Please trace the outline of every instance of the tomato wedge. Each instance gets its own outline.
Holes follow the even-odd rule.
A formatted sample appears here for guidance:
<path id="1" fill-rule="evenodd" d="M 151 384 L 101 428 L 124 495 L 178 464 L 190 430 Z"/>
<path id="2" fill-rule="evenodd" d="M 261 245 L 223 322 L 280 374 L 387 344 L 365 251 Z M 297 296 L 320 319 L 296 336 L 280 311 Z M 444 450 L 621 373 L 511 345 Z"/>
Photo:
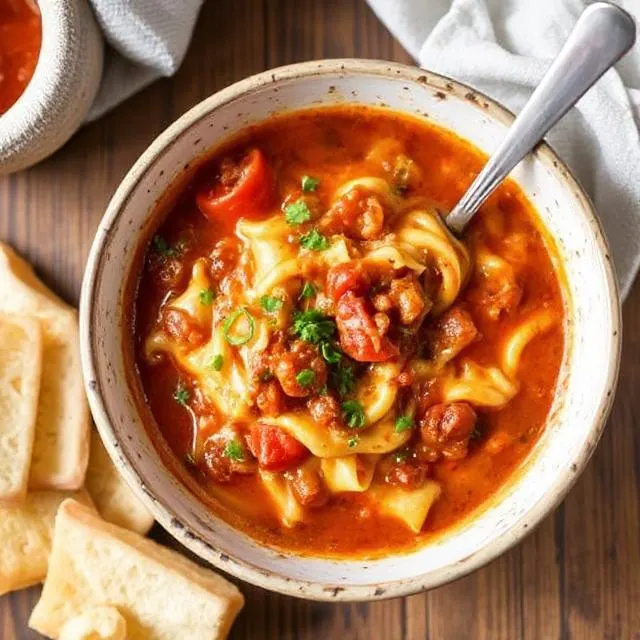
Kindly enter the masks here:
<path id="1" fill-rule="evenodd" d="M 366 273 L 361 267 L 360 261 L 350 261 L 331 267 L 328 272 L 326 281 L 327 285 L 327 295 L 336 303 L 347 291 L 351 291 L 357 295 L 362 295 L 366 290 L 370 283 L 370 279 Z"/>
<path id="2" fill-rule="evenodd" d="M 278 427 L 259 422 L 251 425 L 248 441 L 249 448 L 258 461 L 260 467 L 269 471 L 282 471 L 299 463 L 306 458 L 309 452 L 302 444 Z"/>
<path id="3" fill-rule="evenodd" d="M 367 309 L 364 298 L 358 297 L 349 291 L 340 298 L 337 306 L 336 321 L 341 347 L 346 354 L 355 360 L 362 362 L 381 362 L 398 355 L 399 351 L 398 347 L 389 340 L 386 336 L 382 335 Z"/>
<path id="4" fill-rule="evenodd" d="M 272 204 L 275 191 L 275 182 L 273 172 L 261 149 L 251 149 L 238 163 L 228 158 L 222 161 L 219 174 L 212 183 L 207 184 L 196 193 L 196 203 L 201 212 L 210 220 L 234 221 L 241 217 L 253 217 L 262 213 Z"/>

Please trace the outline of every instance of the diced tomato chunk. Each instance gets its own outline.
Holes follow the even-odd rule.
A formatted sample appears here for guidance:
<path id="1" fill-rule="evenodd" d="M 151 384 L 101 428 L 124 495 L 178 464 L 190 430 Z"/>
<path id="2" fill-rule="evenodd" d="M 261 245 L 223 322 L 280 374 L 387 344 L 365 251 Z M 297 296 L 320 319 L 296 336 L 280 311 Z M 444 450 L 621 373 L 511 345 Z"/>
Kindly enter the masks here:
<path id="1" fill-rule="evenodd" d="M 299 463 L 308 456 L 308 450 L 294 438 L 278 427 L 259 422 L 255 422 L 251 427 L 248 444 L 252 453 L 257 459 L 260 467 L 269 471 L 282 471 Z"/>
<path id="2" fill-rule="evenodd" d="M 226 223 L 228 225 L 241 217 L 253 217 L 262 213 L 272 204 L 275 188 L 275 182 L 273 172 L 262 151 L 258 149 L 251 149 L 238 164 L 230 159 L 223 160 L 219 173 L 212 182 L 207 183 L 196 195 L 197 206 L 206 217 L 213 221 Z"/>
<path id="3" fill-rule="evenodd" d="M 336 322 L 339 334 L 341 347 L 345 353 L 355 360 L 362 362 L 382 362 L 398 355 L 400 349 L 385 336 L 381 334 L 380 329 L 367 309 L 364 298 L 358 297 L 349 291 L 340 298 L 337 305 Z"/>
<path id="4" fill-rule="evenodd" d="M 337 302 L 347 291 L 351 291 L 357 295 L 363 295 L 370 283 L 370 279 L 367 273 L 362 269 L 360 261 L 350 261 L 332 267 L 327 274 L 327 295 Z"/>

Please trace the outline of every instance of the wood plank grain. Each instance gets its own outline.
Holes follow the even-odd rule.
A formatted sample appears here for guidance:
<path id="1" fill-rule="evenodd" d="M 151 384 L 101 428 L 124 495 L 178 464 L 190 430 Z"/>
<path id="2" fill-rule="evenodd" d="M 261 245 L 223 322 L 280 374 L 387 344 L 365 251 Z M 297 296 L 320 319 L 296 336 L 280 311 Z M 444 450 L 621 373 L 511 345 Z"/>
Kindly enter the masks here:
<path id="1" fill-rule="evenodd" d="M 590 639 L 632 638 L 640 636 L 640 563 L 638 491 L 639 487 L 639 444 L 640 404 L 638 400 L 640 334 L 640 284 L 636 283 L 623 314 L 625 329 L 622 366 L 617 397 L 609 424 L 590 464 L 565 502 L 565 608 L 567 633 L 571 637 Z"/>
<path id="2" fill-rule="evenodd" d="M 592 462 L 562 506 L 519 546 L 480 571 L 444 587 L 408 598 L 368 604 L 326 604 L 296 600 L 242 584 L 248 603 L 232 632 L 232 638 L 248 640 L 273 639 L 453 640 L 464 639 L 516 640 L 640 638 L 640 490 L 640 393 L 640 288 L 637 284 L 623 311 L 626 329 L 620 387 L 612 418 Z M 200 100 L 228 84 L 269 67 L 322 57 L 365 57 L 410 62 L 409 58 L 361 0 L 218 0 L 204 5 L 191 47 L 176 77 L 159 81 L 97 122 L 83 128 L 60 152 L 34 169 L 0 180 L 0 237 L 11 242 L 34 262 L 45 280 L 71 302 L 77 301 L 84 264 L 95 229 L 116 186 L 141 152 L 171 121 Z M 0 598 L 0 639 L 21 640 L 39 637 L 25 627 L 39 590 L 35 588 Z M 153 537 L 172 545 L 169 536 L 157 527 Z"/>

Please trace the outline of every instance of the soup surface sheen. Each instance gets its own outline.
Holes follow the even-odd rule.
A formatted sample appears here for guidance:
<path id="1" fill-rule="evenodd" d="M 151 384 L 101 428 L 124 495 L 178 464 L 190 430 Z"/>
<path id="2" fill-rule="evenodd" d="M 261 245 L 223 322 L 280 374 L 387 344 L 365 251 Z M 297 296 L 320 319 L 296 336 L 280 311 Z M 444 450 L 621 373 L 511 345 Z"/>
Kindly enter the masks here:
<path id="1" fill-rule="evenodd" d="M 18 99 L 24 91 L 34 72 L 41 47 L 41 20 L 39 10 L 34 0 L 0 0 L 0 115 L 7 111 Z"/>
<path id="2" fill-rule="evenodd" d="M 268 545 L 314 555 L 361 557 L 409 549 L 462 519 L 494 493 L 523 461 L 542 431 L 552 403 L 563 354 L 565 307 L 554 250 L 524 194 L 513 181 L 502 185 L 477 215 L 461 242 L 448 233 L 439 216 L 457 201 L 486 158 L 450 132 L 387 110 L 340 106 L 281 115 L 245 131 L 213 155 L 172 199 L 168 214 L 145 249 L 131 307 L 135 358 L 149 430 L 169 465 L 226 521 Z"/>

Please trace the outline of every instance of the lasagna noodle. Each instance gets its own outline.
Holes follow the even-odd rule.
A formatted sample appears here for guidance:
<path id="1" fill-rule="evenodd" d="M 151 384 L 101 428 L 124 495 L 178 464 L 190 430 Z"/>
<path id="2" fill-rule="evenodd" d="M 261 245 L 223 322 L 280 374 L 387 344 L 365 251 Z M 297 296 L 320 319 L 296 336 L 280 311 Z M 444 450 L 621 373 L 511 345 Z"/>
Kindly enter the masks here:
<path id="1" fill-rule="evenodd" d="M 441 487 L 436 481 L 428 480 L 422 486 L 412 489 L 407 489 L 391 485 L 373 484 L 369 489 L 367 494 L 381 513 L 395 518 L 401 521 L 414 533 L 419 533 L 425 521 L 432 506 L 441 494 Z"/>
<path id="2" fill-rule="evenodd" d="M 279 264 L 296 257 L 297 246 L 287 241 L 291 230 L 283 215 L 274 215 L 265 220 L 257 221 L 249 221 L 242 218 L 237 224 L 237 233 L 252 256 L 255 279 L 259 281 L 266 276 Z"/>
<path id="3" fill-rule="evenodd" d="M 330 245 L 325 251 L 321 252 L 320 256 L 325 265 L 329 268 L 347 262 L 351 260 L 351 255 L 346 241 L 344 237 L 334 236 Z"/>
<path id="4" fill-rule="evenodd" d="M 356 385 L 355 395 L 357 400 L 364 408 L 366 424 L 373 424 L 383 418 L 392 408 L 396 400 L 398 387 L 395 380 L 400 372 L 400 365 L 393 363 L 373 364 L 358 381 Z"/>
<path id="5" fill-rule="evenodd" d="M 194 264 L 192 268 L 192 272 L 188 286 L 182 294 L 169 303 L 168 308 L 180 310 L 185 313 L 200 327 L 204 329 L 208 328 L 211 324 L 212 316 L 212 305 L 201 302 L 201 293 L 206 290 L 210 289 L 211 283 L 208 272 L 207 263 L 205 259 L 199 258 Z"/>
<path id="6" fill-rule="evenodd" d="M 516 394 L 519 388 L 518 384 L 508 379 L 497 367 L 483 367 L 471 361 L 467 360 L 462 363 L 460 372 L 457 376 L 451 366 L 441 377 L 441 401 L 446 404 L 465 401 L 479 407 L 500 408 L 507 404 Z"/>
<path id="7" fill-rule="evenodd" d="M 321 463 L 321 470 L 327 487 L 332 493 L 349 492 L 365 492 L 370 486 L 379 456 L 375 455 L 367 455 L 355 454 L 351 455 L 333 458 L 322 458 Z"/>
<path id="8" fill-rule="evenodd" d="M 277 511 L 279 518 L 284 526 L 288 527 L 292 527 L 304 519 L 304 510 L 295 497 L 288 481 L 282 474 L 269 472 L 262 469 L 259 471 L 261 480 L 271 499 Z"/>
<path id="9" fill-rule="evenodd" d="M 343 434 L 330 430 L 314 421 L 305 413 L 285 413 L 275 417 L 263 417 L 262 422 L 278 426 L 305 446 L 315 456 L 321 458 L 333 458 L 351 455 L 355 452 L 348 444 L 351 435 L 358 435 L 357 452 L 363 454 L 379 454 L 391 452 L 405 444 L 411 436 L 411 430 L 395 433 L 395 422 L 396 416 L 394 411 L 390 411 L 383 419 L 367 428 Z"/>
<path id="10" fill-rule="evenodd" d="M 367 262 L 377 262 L 385 264 L 389 264 L 396 270 L 407 268 L 413 271 L 418 276 L 422 275 L 426 268 L 425 264 L 415 259 L 407 250 L 397 243 L 391 241 L 390 243 L 372 250 L 367 253 L 365 257 Z"/>
<path id="11" fill-rule="evenodd" d="M 364 176 L 350 180 L 339 187 L 334 194 L 334 201 L 342 197 L 354 189 L 359 188 L 365 191 L 371 192 L 376 194 L 387 208 L 391 210 L 392 213 L 396 211 L 400 203 L 399 199 L 393 192 L 388 182 L 382 178 L 370 176 Z"/>
<path id="12" fill-rule="evenodd" d="M 502 369 L 506 375 L 512 379 L 515 379 L 519 367 L 522 354 L 525 348 L 535 337 L 544 333 L 551 329 L 557 323 L 553 313 L 545 309 L 543 309 L 532 314 L 509 335 L 502 348 Z"/>
<path id="13" fill-rule="evenodd" d="M 467 279 L 470 263 L 470 259 L 466 249 L 458 240 L 454 238 L 441 221 L 437 212 L 433 210 L 418 209 L 408 213 L 402 217 L 394 230 L 397 242 L 408 251 L 418 255 L 424 254 L 433 261 L 441 275 L 442 281 L 434 302 L 433 313 L 437 314 L 442 312 L 454 302 Z"/>

